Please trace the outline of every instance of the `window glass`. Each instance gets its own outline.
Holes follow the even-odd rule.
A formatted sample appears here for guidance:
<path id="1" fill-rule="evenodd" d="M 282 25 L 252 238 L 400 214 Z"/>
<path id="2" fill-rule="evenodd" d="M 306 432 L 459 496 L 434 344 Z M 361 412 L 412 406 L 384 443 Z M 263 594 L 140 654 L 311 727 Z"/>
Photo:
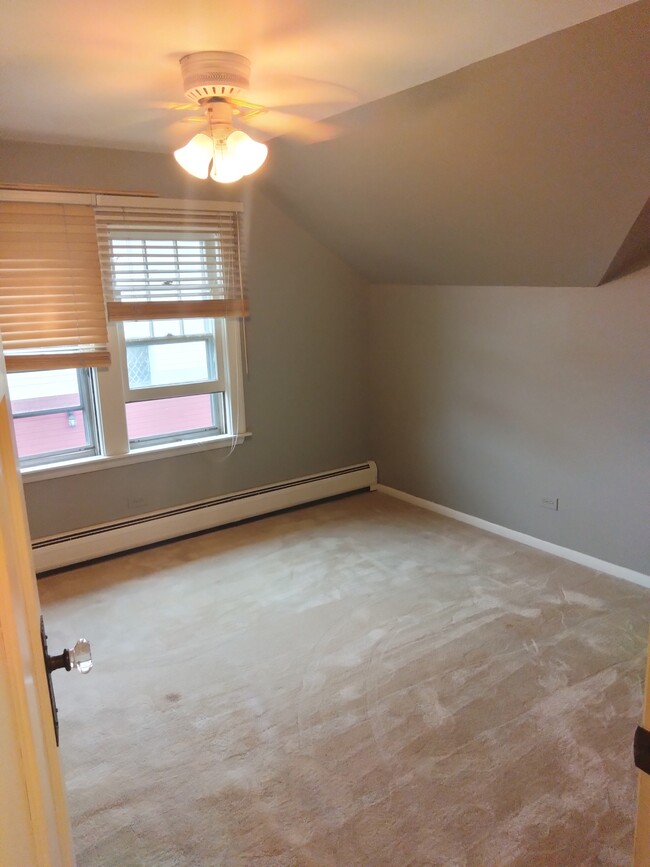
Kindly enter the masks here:
<path id="1" fill-rule="evenodd" d="M 180 285 L 183 284 L 183 296 L 187 298 L 194 294 L 198 298 L 203 297 L 211 282 L 208 275 L 208 249 L 214 257 L 213 243 L 209 236 L 205 238 L 178 240 L 171 238 L 127 238 L 115 233 L 111 242 L 111 263 L 115 289 L 131 292 L 139 282 L 142 286 L 141 300 L 180 297 Z M 175 292 L 169 288 L 179 286 L 179 291 Z M 196 286 L 195 294 L 189 291 L 192 286 Z M 210 266 L 214 271 L 214 263 Z"/>
<path id="2" fill-rule="evenodd" d="M 128 435 L 132 445 L 139 440 L 141 445 L 151 444 L 150 440 L 162 441 L 194 436 L 224 434 L 223 413 L 223 394 L 202 394 L 127 403 L 126 408 Z"/>
<path id="3" fill-rule="evenodd" d="M 151 378 L 151 367 L 149 357 L 149 353 L 150 347 L 146 344 L 127 345 L 126 351 L 128 372 L 129 387 L 132 389 L 150 387 L 152 383 Z"/>
<path id="4" fill-rule="evenodd" d="M 203 319 L 182 319 L 183 332 L 185 335 L 196 334 L 209 334 L 212 330 L 212 324 L 209 320 Z"/>
<path id="5" fill-rule="evenodd" d="M 73 369 L 17 373 L 11 373 L 7 375 L 18 453 L 21 460 L 42 456 L 44 460 L 68 456 L 72 457 L 96 452 L 94 430 L 90 408 L 88 372 Z"/>
<path id="6" fill-rule="evenodd" d="M 132 338 L 134 339 L 152 336 L 151 335 L 151 323 L 148 321 L 133 321 L 131 322 L 123 322 L 125 336 L 127 340 Z"/>
<path id="7" fill-rule="evenodd" d="M 124 327 L 126 358 L 129 389 L 134 390 L 141 388 L 180 386 L 187 384 L 215 381 L 218 377 L 214 321 L 207 319 L 184 319 L 180 320 L 157 320 L 136 323 L 124 322 Z"/>
<path id="8" fill-rule="evenodd" d="M 147 387 L 178 385 L 207 381 L 215 379 L 214 363 L 210 356 L 211 344 L 206 340 L 186 340 L 176 343 L 149 343 L 127 344 L 127 359 L 129 386 L 132 389 Z"/>
<path id="9" fill-rule="evenodd" d="M 157 337 L 180 336 L 183 332 L 182 325 L 180 320 L 156 320 L 152 322 L 153 336 Z"/>

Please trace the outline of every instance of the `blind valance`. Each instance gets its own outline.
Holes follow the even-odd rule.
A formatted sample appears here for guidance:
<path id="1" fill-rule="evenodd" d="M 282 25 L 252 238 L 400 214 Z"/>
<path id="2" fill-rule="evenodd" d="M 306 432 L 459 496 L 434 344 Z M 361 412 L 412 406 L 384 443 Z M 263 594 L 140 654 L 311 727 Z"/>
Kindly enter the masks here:
<path id="1" fill-rule="evenodd" d="M 241 250 L 241 210 L 202 209 L 198 204 L 188 204 L 181 208 L 162 205 L 122 206 L 118 203 L 98 204 L 96 210 L 97 237 L 108 316 L 110 320 L 117 321 L 204 317 L 244 317 L 248 315 L 248 305 L 245 297 Z"/>
<path id="2" fill-rule="evenodd" d="M 0 327 L 8 372 L 75 367 L 103 366 L 109 363 L 106 317 L 96 239 L 93 209 L 88 205 L 11 201 L 0 201 Z"/>

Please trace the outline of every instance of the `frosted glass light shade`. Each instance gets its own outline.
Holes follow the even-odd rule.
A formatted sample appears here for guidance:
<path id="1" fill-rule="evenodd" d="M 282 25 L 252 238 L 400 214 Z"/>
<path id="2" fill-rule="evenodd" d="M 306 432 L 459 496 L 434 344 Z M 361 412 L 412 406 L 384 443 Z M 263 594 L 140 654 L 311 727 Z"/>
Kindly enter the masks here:
<path id="1" fill-rule="evenodd" d="M 205 179 L 209 176 L 218 183 L 231 183 L 255 172 L 264 162 L 268 153 L 267 145 L 256 142 L 243 132 L 233 130 L 232 126 L 224 124 L 214 128 L 212 134 L 200 133 L 193 137 L 186 146 L 174 152 L 175 159 L 187 172 L 198 178 Z"/>
<path id="2" fill-rule="evenodd" d="M 228 149 L 234 159 L 241 168 L 242 174 L 247 175 L 251 174 L 258 170 L 266 159 L 268 152 L 267 146 L 261 143 L 255 141 L 242 131 L 235 131 L 228 137 L 227 144 Z"/>
<path id="3" fill-rule="evenodd" d="M 206 179 L 208 176 L 210 160 L 212 160 L 214 148 L 212 138 L 204 133 L 199 133 L 192 138 L 184 147 L 179 149 L 174 152 L 174 156 L 179 165 L 190 174 L 201 179 Z"/>
<path id="4" fill-rule="evenodd" d="M 243 174 L 236 164 L 229 162 L 227 158 L 224 158 L 223 154 L 215 154 L 215 159 L 210 172 L 210 176 L 215 182 L 222 183 L 231 183 L 240 180 L 243 176 Z"/>
<path id="5" fill-rule="evenodd" d="M 210 177 L 218 183 L 230 183 L 239 180 L 245 175 L 252 174 L 262 165 L 266 158 L 268 151 L 267 146 L 257 142 L 241 131 L 232 131 L 224 141 L 215 142 L 214 159 Z"/>

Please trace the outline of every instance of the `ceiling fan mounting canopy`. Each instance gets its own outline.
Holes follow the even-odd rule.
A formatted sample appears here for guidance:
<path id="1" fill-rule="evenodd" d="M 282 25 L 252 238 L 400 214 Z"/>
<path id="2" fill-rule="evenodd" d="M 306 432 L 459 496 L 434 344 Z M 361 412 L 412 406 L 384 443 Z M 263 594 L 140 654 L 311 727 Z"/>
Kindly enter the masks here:
<path id="1" fill-rule="evenodd" d="M 206 100 L 217 98 L 227 99 L 236 98 L 249 87 L 251 65 L 249 59 L 236 53 L 219 51 L 205 51 L 185 55 L 180 61 L 186 98 L 199 106 Z"/>

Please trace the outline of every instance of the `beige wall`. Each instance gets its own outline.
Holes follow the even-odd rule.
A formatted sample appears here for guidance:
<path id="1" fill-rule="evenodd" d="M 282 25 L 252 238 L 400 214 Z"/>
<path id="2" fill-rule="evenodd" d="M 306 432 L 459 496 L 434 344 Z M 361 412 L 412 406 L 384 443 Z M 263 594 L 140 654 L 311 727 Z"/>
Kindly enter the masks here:
<path id="1" fill-rule="evenodd" d="M 371 456 L 377 461 L 380 482 L 443 505 L 531 535 L 645 573 L 650 573 L 650 341 L 650 268 L 596 289 L 508 287 L 380 286 L 370 287 Z M 557 513 L 541 506 L 542 497 L 560 498 Z"/>

